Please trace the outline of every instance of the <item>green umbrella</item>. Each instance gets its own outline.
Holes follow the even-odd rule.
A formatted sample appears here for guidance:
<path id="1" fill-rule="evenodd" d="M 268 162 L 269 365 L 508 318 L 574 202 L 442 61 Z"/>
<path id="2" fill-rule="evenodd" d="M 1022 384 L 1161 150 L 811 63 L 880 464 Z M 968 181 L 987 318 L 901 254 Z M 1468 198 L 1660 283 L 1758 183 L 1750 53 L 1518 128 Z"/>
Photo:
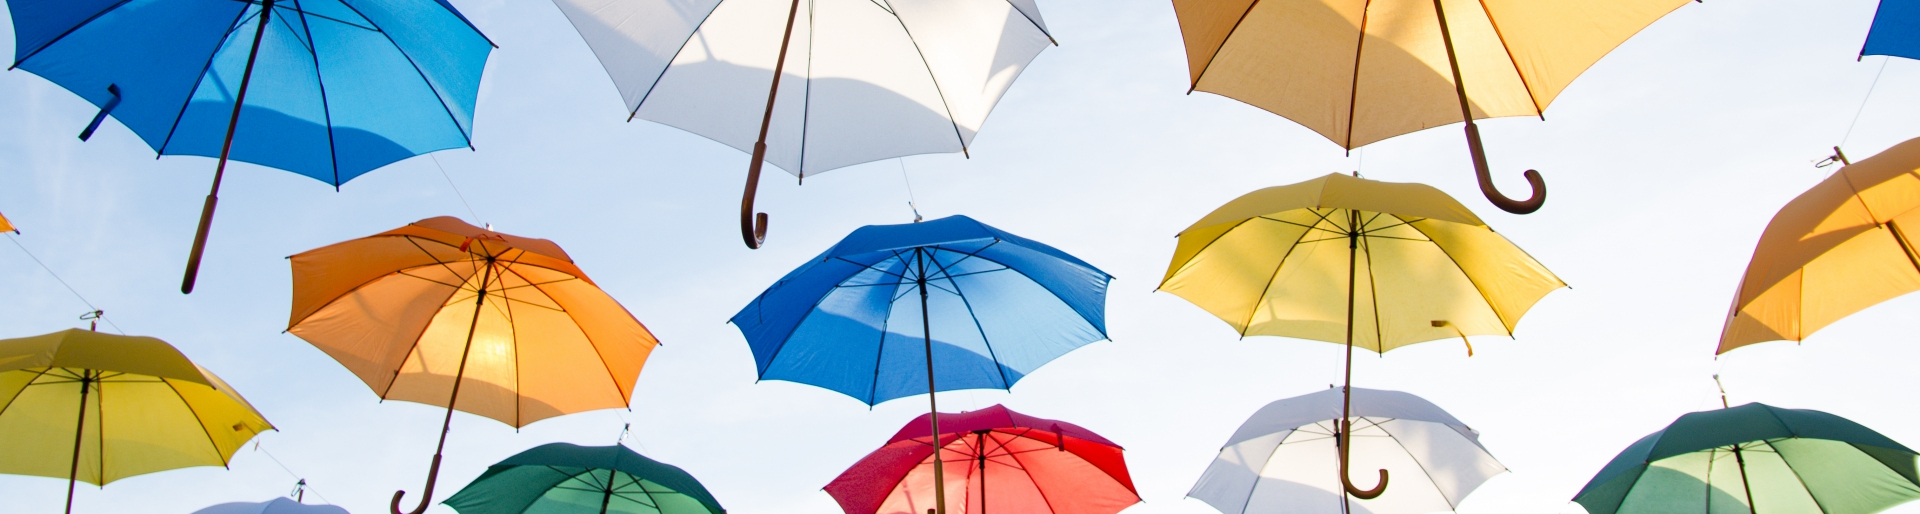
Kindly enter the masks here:
<path id="1" fill-rule="evenodd" d="M 443 503 L 463 514 L 559 514 L 582 513 L 663 514 L 724 514 L 724 510 L 704 487 L 682 469 L 641 456 L 623 446 L 588 447 L 562 443 L 551 443 L 522 452 L 492 466 L 478 478 Z"/>
<path id="2" fill-rule="evenodd" d="M 1878 433 L 1844 418 L 1813 410 L 1781 409 L 1754 402 L 1737 407 L 1685 414 L 1664 429 L 1640 439 L 1608 463 L 1574 498 L 1591 514 L 1663 513 L 1768 514 L 1870 514 L 1920 497 L 1920 473 L 1916 473 L 1916 452 Z"/>

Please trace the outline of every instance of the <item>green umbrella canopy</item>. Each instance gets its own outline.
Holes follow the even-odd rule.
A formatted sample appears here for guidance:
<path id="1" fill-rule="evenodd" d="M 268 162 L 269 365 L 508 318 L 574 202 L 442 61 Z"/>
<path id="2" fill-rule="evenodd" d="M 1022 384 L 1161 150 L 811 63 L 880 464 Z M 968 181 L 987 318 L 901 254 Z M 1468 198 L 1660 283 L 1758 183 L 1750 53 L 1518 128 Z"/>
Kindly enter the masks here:
<path id="1" fill-rule="evenodd" d="M 1920 497 L 1920 473 L 1916 473 L 1916 452 L 1870 429 L 1840 417 L 1813 410 L 1780 409 L 1755 402 L 1731 408 L 1686 414 L 1664 429 L 1638 440 L 1606 465 L 1574 498 L 1591 514 L 1690 513 L 1717 514 L 1870 514 Z"/>
<path id="2" fill-rule="evenodd" d="M 525 451 L 491 466 L 478 478 L 443 503 L 463 514 L 565 514 L 582 513 L 659 514 L 724 514 L 724 510 L 701 484 L 680 468 L 649 459 L 623 446 L 587 447 L 564 443 L 551 443 Z"/>

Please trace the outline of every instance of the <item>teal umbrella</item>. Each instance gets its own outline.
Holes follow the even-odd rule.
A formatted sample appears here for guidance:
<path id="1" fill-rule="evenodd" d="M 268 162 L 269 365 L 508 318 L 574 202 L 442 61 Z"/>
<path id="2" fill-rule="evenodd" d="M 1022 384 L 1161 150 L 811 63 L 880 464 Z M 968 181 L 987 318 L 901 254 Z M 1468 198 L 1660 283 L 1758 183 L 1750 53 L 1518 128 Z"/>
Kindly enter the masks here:
<path id="1" fill-rule="evenodd" d="M 699 482 L 679 468 L 650 459 L 621 446 L 589 447 L 563 443 L 551 443 L 522 452 L 492 466 L 478 478 L 443 503 L 463 514 L 569 514 L 575 513 L 668 514 L 724 514 L 724 510 Z"/>
<path id="2" fill-rule="evenodd" d="M 1752 402 L 1742 406 L 1683 415 L 1664 429 L 1640 439 L 1608 463 L 1574 498 L 1591 514 L 1664 513 L 1767 514 L 1871 514 L 1920 497 L 1920 473 L 1916 473 L 1916 452 L 1848 419 L 1813 410 L 1782 409 Z"/>

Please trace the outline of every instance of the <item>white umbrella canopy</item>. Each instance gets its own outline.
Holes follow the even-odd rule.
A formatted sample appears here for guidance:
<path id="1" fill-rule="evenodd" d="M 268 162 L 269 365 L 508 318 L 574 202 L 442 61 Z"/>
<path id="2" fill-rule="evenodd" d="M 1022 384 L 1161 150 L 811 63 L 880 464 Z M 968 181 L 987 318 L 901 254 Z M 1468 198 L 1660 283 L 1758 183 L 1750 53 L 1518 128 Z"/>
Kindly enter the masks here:
<path id="1" fill-rule="evenodd" d="M 1255 413 L 1236 431 L 1187 496 L 1200 499 L 1224 513 L 1301 514 L 1348 513 L 1359 514 L 1414 514 L 1454 510 L 1461 500 L 1488 479 L 1507 470 L 1478 442 L 1478 433 L 1432 403 L 1406 392 L 1352 388 L 1351 465 L 1356 469 L 1386 468 L 1396 478 L 1383 495 L 1372 499 L 1346 498 L 1340 476 L 1335 430 L 1342 411 L 1340 390 L 1336 388 L 1272 402 Z"/>
<path id="2" fill-rule="evenodd" d="M 1052 40 L 1033 0 L 801 0 L 799 4 L 767 140 L 766 161 L 802 178 L 845 166 L 906 155 L 964 151 L 1015 78 Z M 599 58 L 621 93 L 631 116 L 683 129 L 752 153 L 793 0 L 555 0 Z"/>
<path id="3" fill-rule="evenodd" d="M 329 505 L 316 505 L 304 504 L 284 497 L 265 502 L 254 503 L 244 502 L 227 503 L 210 506 L 197 511 L 192 514 L 349 514 L 346 510 L 340 507 Z"/>
<path id="4" fill-rule="evenodd" d="M 768 216 L 752 209 L 762 163 L 771 163 L 800 178 L 855 164 L 915 154 L 966 151 L 1000 97 L 1037 54 L 1053 42 L 1033 0 L 554 0 L 600 59 L 625 100 L 630 115 L 687 130 L 752 154 L 741 211 L 742 236 L 748 248 L 758 248 L 765 240 Z"/>

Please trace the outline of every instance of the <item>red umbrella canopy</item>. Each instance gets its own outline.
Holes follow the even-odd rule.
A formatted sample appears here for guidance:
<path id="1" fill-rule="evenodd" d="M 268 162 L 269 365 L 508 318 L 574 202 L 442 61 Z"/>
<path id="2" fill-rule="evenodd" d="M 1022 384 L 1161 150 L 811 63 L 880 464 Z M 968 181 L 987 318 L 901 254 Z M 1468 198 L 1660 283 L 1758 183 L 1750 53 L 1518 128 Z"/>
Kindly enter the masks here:
<path id="1" fill-rule="evenodd" d="M 1121 446 L 1074 424 L 1028 416 L 997 405 L 982 410 L 957 414 L 941 413 L 940 457 L 945 461 L 949 514 L 1112 514 L 1141 501 L 1126 469 Z M 922 415 L 902 428 L 887 444 L 859 461 L 824 488 L 848 514 L 921 514 L 934 508 L 933 441 L 928 415 Z"/>

